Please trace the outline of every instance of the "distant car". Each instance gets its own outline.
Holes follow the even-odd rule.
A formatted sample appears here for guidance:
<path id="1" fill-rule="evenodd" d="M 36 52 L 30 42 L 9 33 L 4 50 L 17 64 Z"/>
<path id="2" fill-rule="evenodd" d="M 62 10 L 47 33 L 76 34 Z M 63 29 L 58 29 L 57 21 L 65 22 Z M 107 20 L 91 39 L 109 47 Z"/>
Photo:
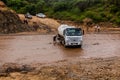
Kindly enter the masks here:
<path id="1" fill-rule="evenodd" d="M 35 15 L 40 18 L 45 18 L 46 16 L 46 15 L 42 13 L 39 13 Z"/>
<path id="2" fill-rule="evenodd" d="M 27 13 L 23 16 L 25 16 L 25 18 L 32 19 L 32 15 L 29 13 Z"/>

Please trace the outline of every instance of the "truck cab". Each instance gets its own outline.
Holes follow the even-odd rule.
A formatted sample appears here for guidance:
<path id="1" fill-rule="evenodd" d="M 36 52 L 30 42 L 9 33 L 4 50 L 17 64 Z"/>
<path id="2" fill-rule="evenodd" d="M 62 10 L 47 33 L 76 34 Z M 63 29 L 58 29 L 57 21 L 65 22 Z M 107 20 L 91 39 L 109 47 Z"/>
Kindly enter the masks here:
<path id="1" fill-rule="evenodd" d="M 58 36 L 60 43 L 62 43 L 65 47 L 70 46 L 77 46 L 81 47 L 82 46 L 83 38 L 82 40 L 83 32 L 81 28 L 77 28 L 74 26 L 62 25 L 58 27 Z"/>
<path id="2" fill-rule="evenodd" d="M 83 36 L 82 29 L 80 28 L 66 28 L 64 31 L 64 46 L 80 46 L 81 48 L 82 44 L 82 34 Z"/>

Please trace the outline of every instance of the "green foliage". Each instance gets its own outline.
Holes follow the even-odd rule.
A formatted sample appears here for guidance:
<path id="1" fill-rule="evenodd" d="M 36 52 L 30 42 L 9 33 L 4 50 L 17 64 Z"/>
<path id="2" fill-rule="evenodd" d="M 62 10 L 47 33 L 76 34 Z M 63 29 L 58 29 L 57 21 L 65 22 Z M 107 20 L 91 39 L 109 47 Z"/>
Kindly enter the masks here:
<path id="1" fill-rule="evenodd" d="M 63 2 L 56 2 L 55 4 L 54 2 L 53 8 L 54 12 L 63 11 L 64 11 L 68 9 L 68 7 L 67 3 Z"/>
<path id="2" fill-rule="evenodd" d="M 120 17 L 119 15 L 116 19 L 115 17 L 115 23 L 119 25 L 120 25 Z"/>
<path id="3" fill-rule="evenodd" d="M 94 20 L 94 22 L 104 21 L 103 20 L 103 19 L 101 15 L 96 12 L 91 11 L 87 11 L 85 14 L 85 16 Z"/>
<path id="4" fill-rule="evenodd" d="M 44 8 L 45 2 L 44 0 L 39 0 L 39 1 L 35 6 L 35 8 L 36 12 L 35 10 L 36 13 L 43 12 L 44 12 Z"/>
<path id="5" fill-rule="evenodd" d="M 70 12 L 74 14 L 78 15 L 82 12 L 81 11 L 80 9 L 76 7 L 77 8 L 72 8 Z"/>
<path id="6" fill-rule="evenodd" d="M 90 18 L 95 22 L 102 22 L 104 21 L 113 22 L 117 24 L 120 24 L 120 1 L 118 0 L 1 0 L 3 1 L 8 5 L 6 6 L 10 7 L 15 10 L 19 13 L 26 13 L 28 12 L 34 15 L 37 13 L 41 12 L 46 14 L 48 17 L 57 18 L 55 19 L 71 20 L 80 22 L 84 19 L 86 18 Z"/>
<path id="7" fill-rule="evenodd" d="M 111 13 L 115 13 L 119 11 L 119 8 L 117 6 L 113 5 L 110 6 L 110 11 Z"/>

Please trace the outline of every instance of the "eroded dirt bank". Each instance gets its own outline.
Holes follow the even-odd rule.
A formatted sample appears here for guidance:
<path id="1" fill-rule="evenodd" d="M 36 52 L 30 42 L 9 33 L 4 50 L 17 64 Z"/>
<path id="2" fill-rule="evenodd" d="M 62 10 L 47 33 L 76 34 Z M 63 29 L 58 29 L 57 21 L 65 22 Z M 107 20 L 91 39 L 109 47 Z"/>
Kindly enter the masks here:
<path id="1" fill-rule="evenodd" d="M 24 31 L 28 32 L 33 31 L 32 28 L 25 24 L 23 24 L 16 12 L 7 7 L 1 0 L 0 2 L 0 34 L 6 34 L 13 33 L 24 32 Z"/>

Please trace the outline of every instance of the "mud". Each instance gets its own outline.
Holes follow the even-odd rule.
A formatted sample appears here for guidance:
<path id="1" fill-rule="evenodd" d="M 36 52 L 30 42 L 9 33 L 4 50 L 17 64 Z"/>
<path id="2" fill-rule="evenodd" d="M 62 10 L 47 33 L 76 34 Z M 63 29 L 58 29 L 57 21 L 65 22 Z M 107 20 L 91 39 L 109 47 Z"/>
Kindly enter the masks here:
<path id="1" fill-rule="evenodd" d="M 89 34 L 85 34 L 83 37 L 83 44 L 82 48 L 65 48 L 60 44 L 58 43 L 54 45 L 52 41 L 52 37 L 55 35 L 48 35 L 32 34 L 34 35 L 29 34 L 23 35 L 25 34 L 4 35 L 1 35 L 0 38 L 0 80 L 106 80 L 104 79 L 111 80 L 119 80 L 120 76 L 120 52 L 119 54 L 120 46 L 120 34 L 107 34 L 101 33 L 103 34 L 98 33 L 94 34 L 93 33 Z"/>
<path id="2" fill-rule="evenodd" d="M 15 36 L 0 36 L 0 62 L 1 64 L 6 63 L 12 62 L 13 63 L 23 64 L 38 63 L 51 63 L 63 60 L 70 60 L 70 61 L 75 59 L 84 58 L 105 58 L 109 57 L 120 56 L 119 54 L 120 44 L 120 34 L 86 34 L 85 36 L 84 34 L 83 44 L 82 48 L 65 48 L 60 44 L 53 45 L 52 39 L 53 35 L 21 35 Z"/>

